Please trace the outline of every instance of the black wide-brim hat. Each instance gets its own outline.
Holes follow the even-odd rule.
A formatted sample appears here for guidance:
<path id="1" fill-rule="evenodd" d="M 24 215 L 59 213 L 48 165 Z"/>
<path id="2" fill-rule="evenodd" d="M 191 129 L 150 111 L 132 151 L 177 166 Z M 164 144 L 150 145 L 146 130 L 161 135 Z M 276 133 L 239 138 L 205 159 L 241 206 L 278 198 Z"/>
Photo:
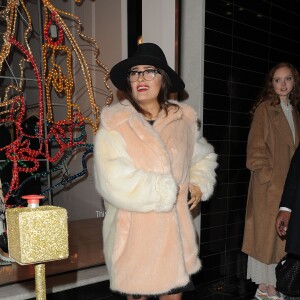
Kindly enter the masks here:
<path id="1" fill-rule="evenodd" d="M 110 78 L 114 85 L 120 90 L 125 90 L 127 79 L 127 74 L 130 69 L 134 66 L 139 65 L 151 65 L 158 68 L 163 69 L 168 75 L 170 79 L 171 83 L 171 87 L 169 88 L 169 92 L 178 92 L 184 89 L 185 85 L 183 81 L 177 73 L 173 69 L 169 67 L 164 53 L 161 48 L 157 45 L 153 43 L 141 43 L 138 47 L 134 55 L 118 63 L 111 69 L 110 74 Z"/>

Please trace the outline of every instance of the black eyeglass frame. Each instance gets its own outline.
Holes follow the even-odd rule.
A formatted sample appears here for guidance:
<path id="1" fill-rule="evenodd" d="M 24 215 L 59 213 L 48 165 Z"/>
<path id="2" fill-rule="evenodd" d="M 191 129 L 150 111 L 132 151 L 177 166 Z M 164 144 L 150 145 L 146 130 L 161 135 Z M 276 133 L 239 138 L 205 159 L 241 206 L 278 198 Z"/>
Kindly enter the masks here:
<path id="1" fill-rule="evenodd" d="M 161 74 L 159 70 L 157 69 L 147 69 L 143 71 L 138 71 L 132 70 L 128 71 L 127 74 L 128 79 L 130 82 L 134 82 L 138 81 L 138 78 L 139 80 L 141 73 L 143 77 L 146 81 L 153 81 L 157 74 Z M 149 72 L 150 70 L 152 74 L 154 74 L 153 78 L 151 79 L 146 79 L 145 74 L 144 76 L 145 72 Z M 139 75 L 138 76 L 136 80 L 130 80 L 130 75 L 133 71 L 134 72 Z"/>

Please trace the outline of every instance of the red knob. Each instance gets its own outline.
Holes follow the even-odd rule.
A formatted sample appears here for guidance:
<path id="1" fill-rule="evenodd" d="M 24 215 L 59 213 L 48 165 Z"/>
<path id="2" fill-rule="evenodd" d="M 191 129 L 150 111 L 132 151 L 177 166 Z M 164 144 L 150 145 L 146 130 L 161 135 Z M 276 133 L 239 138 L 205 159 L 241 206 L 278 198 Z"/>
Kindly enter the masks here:
<path id="1" fill-rule="evenodd" d="M 26 195 L 22 196 L 22 198 L 27 200 L 28 205 L 39 205 L 40 199 L 42 199 L 46 197 L 42 195 L 30 194 L 32 195 Z"/>

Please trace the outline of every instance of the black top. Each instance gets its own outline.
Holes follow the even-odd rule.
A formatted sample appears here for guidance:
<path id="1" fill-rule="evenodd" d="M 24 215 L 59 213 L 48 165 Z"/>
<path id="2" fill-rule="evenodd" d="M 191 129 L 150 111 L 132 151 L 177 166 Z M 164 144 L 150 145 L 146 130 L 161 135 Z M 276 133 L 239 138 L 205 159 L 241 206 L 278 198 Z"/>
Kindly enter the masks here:
<path id="1" fill-rule="evenodd" d="M 286 207 L 292 210 L 287 232 L 286 245 L 286 252 L 298 255 L 300 255 L 300 238 L 299 234 L 300 222 L 300 144 L 295 152 L 291 162 L 288 174 L 286 180 L 282 197 L 280 207 Z"/>
<path id="2" fill-rule="evenodd" d="M 153 125 L 155 121 L 156 120 L 147 120 L 147 122 L 151 125 Z"/>

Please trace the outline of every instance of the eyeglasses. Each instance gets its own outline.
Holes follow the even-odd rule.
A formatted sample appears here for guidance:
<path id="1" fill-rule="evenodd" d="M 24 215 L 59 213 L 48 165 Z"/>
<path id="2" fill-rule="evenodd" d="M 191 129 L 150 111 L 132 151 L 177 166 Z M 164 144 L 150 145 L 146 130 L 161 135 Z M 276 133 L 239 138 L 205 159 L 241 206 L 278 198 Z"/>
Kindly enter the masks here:
<path id="1" fill-rule="evenodd" d="M 129 79 L 130 82 L 136 82 L 139 78 L 141 74 L 146 81 L 153 81 L 157 74 L 161 74 L 160 73 L 157 69 L 147 69 L 143 71 L 137 71 L 133 70 L 128 72 L 127 75 Z"/>

